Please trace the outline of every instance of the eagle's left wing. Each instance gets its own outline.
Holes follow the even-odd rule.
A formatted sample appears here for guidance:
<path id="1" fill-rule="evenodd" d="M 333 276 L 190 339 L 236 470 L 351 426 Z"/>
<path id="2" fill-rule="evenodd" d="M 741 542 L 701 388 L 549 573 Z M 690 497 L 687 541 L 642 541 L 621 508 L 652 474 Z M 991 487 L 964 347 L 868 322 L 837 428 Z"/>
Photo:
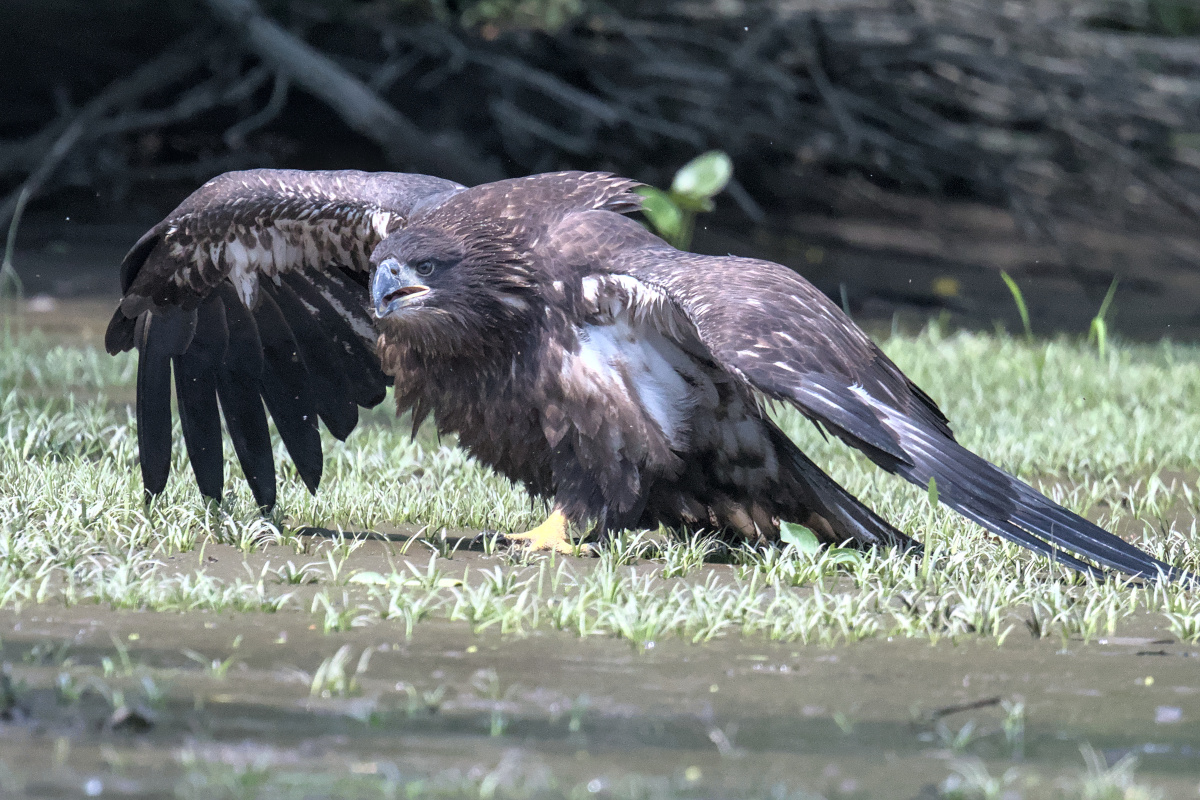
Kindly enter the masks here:
<path id="1" fill-rule="evenodd" d="M 941 501 L 994 533 L 1078 569 L 1093 569 L 1069 552 L 1132 575 L 1180 577 L 1186 575 L 1058 505 L 1024 483 L 959 445 L 940 409 L 835 304 L 792 270 L 772 262 L 736 257 L 714 257 L 682 252 L 655 238 L 630 219 L 606 212 L 585 212 L 566 219 L 554 236 L 565 260 L 590 264 L 627 284 L 630 302 L 644 305 L 646 319 L 657 320 L 664 333 L 698 342 L 718 364 L 770 399 L 788 402 L 814 421 L 864 453 L 883 468 L 925 488 L 934 478 Z"/>
<path id="2" fill-rule="evenodd" d="M 137 389 L 138 446 L 146 493 L 159 494 L 166 485 L 171 461 L 171 368 L 185 445 L 202 495 L 219 499 L 224 485 L 221 414 L 256 501 L 265 509 L 275 505 L 275 471 L 264 403 L 305 484 L 314 492 L 323 470 L 318 417 L 337 438 L 344 439 L 357 424 L 359 408 L 379 404 L 388 386 L 375 351 L 377 334 L 368 310 L 369 254 L 386 233 L 404 224 L 416 209 L 462 190 L 458 184 L 425 175 L 344 171 L 259 170 L 223 174 L 206 183 L 136 243 L 121 265 L 122 300 L 106 332 L 106 348 L 111 353 L 139 349 Z"/>

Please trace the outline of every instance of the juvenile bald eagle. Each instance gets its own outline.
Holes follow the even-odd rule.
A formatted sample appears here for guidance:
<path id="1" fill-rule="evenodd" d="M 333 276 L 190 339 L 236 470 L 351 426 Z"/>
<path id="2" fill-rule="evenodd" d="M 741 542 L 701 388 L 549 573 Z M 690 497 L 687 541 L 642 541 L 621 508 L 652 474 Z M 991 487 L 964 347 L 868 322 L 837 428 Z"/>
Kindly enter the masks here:
<path id="1" fill-rule="evenodd" d="M 569 524 L 601 537 L 614 530 L 655 525 L 724 531 L 753 541 L 776 540 L 781 519 L 807 524 L 827 541 L 910 546 L 916 544 L 853 497 L 811 462 L 764 413 L 765 401 L 786 402 L 884 468 L 924 488 L 935 479 L 941 501 L 996 534 L 1078 569 L 1092 569 L 1082 558 L 1134 575 L 1183 574 L 1056 504 L 957 443 L 939 407 L 824 295 L 786 267 L 760 260 L 696 255 L 674 249 L 624 214 L 640 208 L 635 182 L 601 173 L 557 172 L 466 188 L 437 178 L 404 174 L 259 170 L 222 175 L 203 186 L 135 245 L 121 267 L 123 298 L 105 336 L 109 353 L 140 349 L 137 391 L 138 438 L 145 490 L 160 493 L 168 476 L 171 446 L 170 387 L 172 365 L 185 444 L 202 494 L 219 499 L 223 488 L 221 413 L 254 496 L 264 508 L 275 503 L 275 475 L 264 403 L 305 484 L 315 492 L 323 466 L 317 419 L 342 439 L 357 423 L 358 407 L 379 404 L 392 380 L 399 412 L 411 412 L 414 429 L 429 416 L 478 459 L 552 502 L 546 523 L 514 538 L 539 548 L 566 550 Z"/>

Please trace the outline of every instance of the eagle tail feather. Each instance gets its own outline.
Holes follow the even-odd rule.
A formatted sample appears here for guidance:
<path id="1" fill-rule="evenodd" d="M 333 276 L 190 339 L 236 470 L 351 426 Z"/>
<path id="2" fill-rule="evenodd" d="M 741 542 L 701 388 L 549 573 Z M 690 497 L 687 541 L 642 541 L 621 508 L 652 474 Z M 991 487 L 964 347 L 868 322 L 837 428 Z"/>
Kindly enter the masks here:
<path id="1" fill-rule="evenodd" d="M 901 440 L 910 462 L 890 465 L 894 471 L 917 486 L 928 486 L 931 478 L 935 481 L 939 501 L 994 533 L 1073 568 L 1095 574 L 1101 571 L 1073 556 L 1069 552 L 1134 576 L 1157 579 L 1160 575 L 1175 579 L 1184 578 L 1195 581 L 1196 577 L 1163 562 L 1054 502 L 1030 486 L 953 441 L 915 426 L 901 428 Z"/>
<path id="2" fill-rule="evenodd" d="M 817 466 L 781 431 L 775 428 L 772 432 L 776 451 L 789 467 L 806 508 L 827 520 L 842 541 L 851 540 L 863 546 L 891 546 L 919 552 L 923 549 L 921 544 L 897 529 L 860 501 Z"/>

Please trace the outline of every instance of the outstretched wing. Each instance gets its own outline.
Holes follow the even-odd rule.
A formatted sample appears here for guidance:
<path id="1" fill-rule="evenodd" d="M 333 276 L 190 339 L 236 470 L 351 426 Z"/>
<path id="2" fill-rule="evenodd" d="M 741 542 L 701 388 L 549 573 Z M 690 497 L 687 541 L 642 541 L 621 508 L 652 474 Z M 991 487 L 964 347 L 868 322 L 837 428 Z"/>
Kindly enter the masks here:
<path id="1" fill-rule="evenodd" d="M 160 494 L 168 478 L 171 453 L 170 385 L 173 365 L 179 415 L 187 451 L 202 495 L 220 499 L 224 484 L 221 414 L 257 503 L 266 509 L 275 505 L 275 471 L 265 405 L 306 486 L 315 492 L 322 472 L 322 455 L 317 420 L 322 420 L 334 436 L 344 439 L 357 424 L 359 406 L 372 407 L 385 398 L 387 382 L 375 353 L 376 333 L 367 309 L 369 254 L 387 233 L 404 224 L 414 210 L 454 194 L 463 187 L 431 176 L 351 171 L 256 170 L 223 174 L 205 184 L 137 242 L 121 264 L 122 300 L 106 332 L 106 348 L 113 354 L 137 347 L 139 354 L 137 389 L 138 444 L 144 485 L 148 494 Z"/>
<path id="2" fill-rule="evenodd" d="M 791 270 L 771 262 L 735 257 L 710 257 L 678 251 L 649 234 L 632 220 L 601 211 L 569 217 L 555 236 L 569 259 L 587 260 L 631 285 L 630 302 L 644 304 L 648 318 L 660 320 L 664 333 L 683 328 L 676 336 L 695 339 L 718 363 L 766 397 L 791 403 L 809 418 L 864 453 L 883 468 L 923 487 L 936 480 L 940 500 L 990 531 L 1078 569 L 1094 569 L 1068 552 L 1133 575 L 1180 577 L 1186 575 L 1058 505 L 1024 483 L 957 444 L 942 411 L 855 324 L 822 293 Z"/>

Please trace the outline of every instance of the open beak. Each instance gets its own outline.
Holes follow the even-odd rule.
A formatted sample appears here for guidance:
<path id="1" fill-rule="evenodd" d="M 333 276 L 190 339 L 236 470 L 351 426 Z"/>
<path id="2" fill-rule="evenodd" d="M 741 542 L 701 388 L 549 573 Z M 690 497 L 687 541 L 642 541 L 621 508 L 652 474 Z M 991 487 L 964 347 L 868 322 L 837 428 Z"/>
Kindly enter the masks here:
<path id="1" fill-rule="evenodd" d="M 415 272 L 405 264 L 401 264 L 397 260 L 389 258 L 383 261 L 376 270 L 371 286 L 373 303 L 376 317 L 382 317 L 406 306 L 411 305 L 430 291 L 429 287 L 420 282 Z"/>

